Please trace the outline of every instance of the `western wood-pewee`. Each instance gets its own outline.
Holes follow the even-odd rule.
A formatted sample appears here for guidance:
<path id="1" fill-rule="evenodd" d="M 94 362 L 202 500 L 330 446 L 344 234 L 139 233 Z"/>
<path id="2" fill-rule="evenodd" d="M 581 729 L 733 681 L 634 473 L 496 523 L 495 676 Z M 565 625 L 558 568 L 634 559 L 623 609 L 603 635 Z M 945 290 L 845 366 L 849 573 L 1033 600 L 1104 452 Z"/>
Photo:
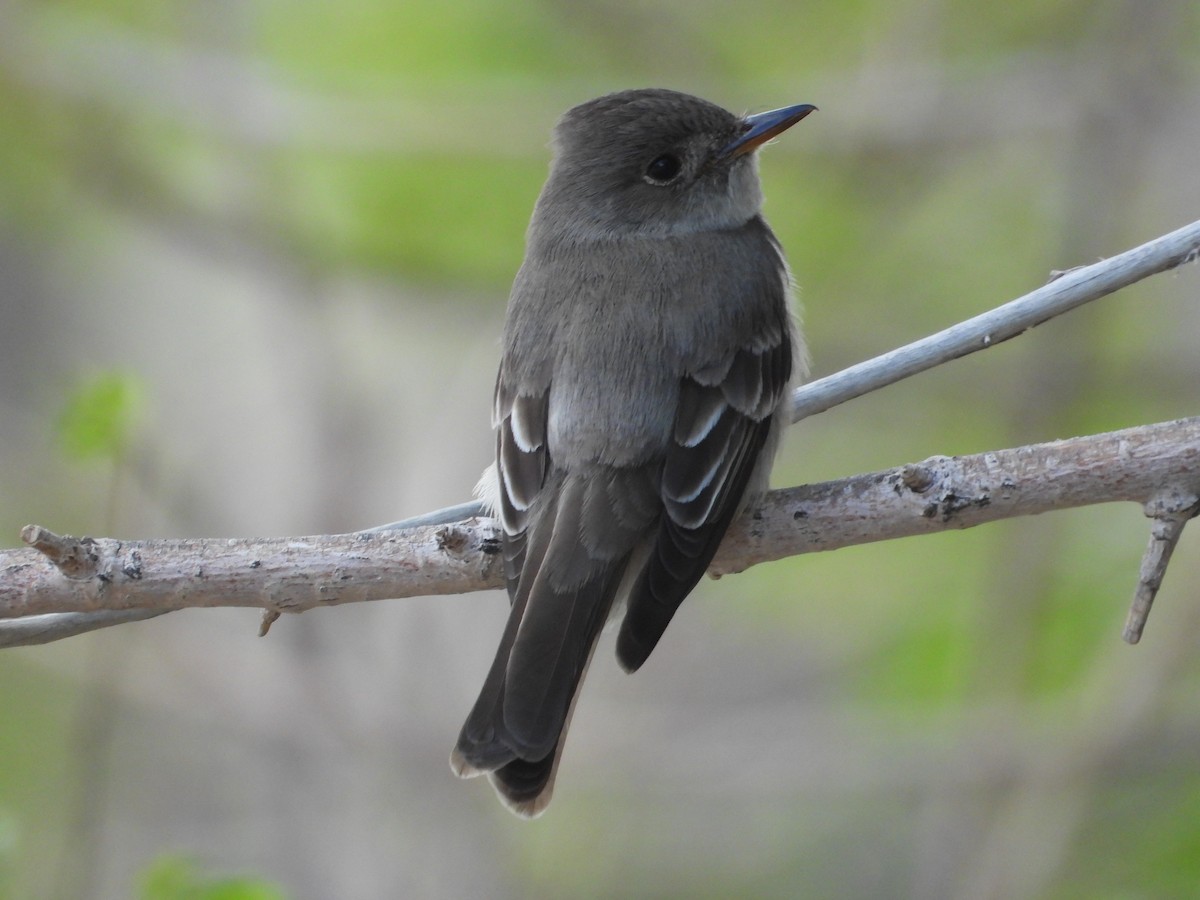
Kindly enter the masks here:
<path id="1" fill-rule="evenodd" d="M 493 664 L 450 760 L 459 776 L 488 773 L 502 800 L 519 815 L 536 816 L 547 805 L 578 689 L 600 632 L 609 616 L 624 612 L 616 647 L 619 664 L 633 672 L 649 657 L 679 605 L 703 575 L 733 518 L 764 491 L 780 433 L 789 422 L 789 390 L 802 374 L 805 354 L 789 308 L 790 276 L 779 243 L 763 218 L 755 149 L 814 110 L 807 104 L 744 117 L 687 94 L 652 88 L 611 94 L 572 108 L 556 126 L 553 163 L 528 228 L 526 255 L 511 292 L 494 400 L 496 463 L 480 485 L 503 524 L 505 573 L 512 608 Z"/>

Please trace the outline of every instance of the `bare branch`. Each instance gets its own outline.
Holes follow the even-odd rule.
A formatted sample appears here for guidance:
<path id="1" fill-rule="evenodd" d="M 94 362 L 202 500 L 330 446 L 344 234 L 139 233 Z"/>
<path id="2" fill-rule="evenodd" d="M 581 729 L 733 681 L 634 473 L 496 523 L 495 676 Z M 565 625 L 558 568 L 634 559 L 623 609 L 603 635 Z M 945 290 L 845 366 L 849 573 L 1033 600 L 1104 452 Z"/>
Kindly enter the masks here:
<path id="1" fill-rule="evenodd" d="M 933 457 L 921 463 L 818 485 L 796 487 L 771 492 L 751 518 L 730 531 L 713 566 L 714 573 L 736 572 L 755 564 L 803 553 L 978 525 L 1003 519 L 1113 501 L 1146 503 L 1169 488 L 1182 495 L 1200 492 L 1200 416 L 1118 431 L 960 457 Z"/>
<path id="2" fill-rule="evenodd" d="M 53 547 L 54 560 L 35 549 L 0 552 L 0 618 L 110 610 L 162 611 L 187 607 L 243 606 L 290 613 L 339 603 L 465 592 L 502 586 L 496 523 L 484 518 L 449 525 L 427 525 L 401 531 L 301 538 L 132 541 L 63 538 L 32 526 L 25 533 L 40 546 Z M 716 574 L 739 571 L 757 563 L 803 553 L 976 525 L 1002 519 L 1109 501 L 1149 503 L 1169 489 L 1179 496 L 1200 495 L 1200 416 L 1105 434 L 955 458 L 935 457 L 918 464 L 836 481 L 770 492 L 761 508 L 733 525 L 711 570 Z M 83 578 L 64 575 L 55 559 L 75 560 L 82 552 L 93 560 L 93 574 Z"/>
<path id="3" fill-rule="evenodd" d="M 1200 255 L 1200 220 L 1101 262 L 1059 273 L 1046 285 L 1006 304 L 927 337 L 797 388 L 793 395 L 793 418 L 794 422 L 961 356 L 992 347 L 1056 316 L 1114 292 L 1147 277 L 1195 261 Z"/>
<path id="4" fill-rule="evenodd" d="M 282 612 L 299 612 L 316 607 L 380 599 L 458 593 L 500 585 L 498 530 L 490 520 L 474 520 L 453 525 L 428 526 L 402 531 L 293 538 L 152 540 L 142 541 L 60 537 L 37 526 L 28 526 L 23 533 L 58 547 L 80 544 L 94 560 L 94 575 L 83 579 L 64 574 L 53 559 L 35 549 L 0 552 L 0 619 L 39 615 L 55 612 L 88 613 L 100 610 L 167 610 L 197 607 L 255 607 Z"/>

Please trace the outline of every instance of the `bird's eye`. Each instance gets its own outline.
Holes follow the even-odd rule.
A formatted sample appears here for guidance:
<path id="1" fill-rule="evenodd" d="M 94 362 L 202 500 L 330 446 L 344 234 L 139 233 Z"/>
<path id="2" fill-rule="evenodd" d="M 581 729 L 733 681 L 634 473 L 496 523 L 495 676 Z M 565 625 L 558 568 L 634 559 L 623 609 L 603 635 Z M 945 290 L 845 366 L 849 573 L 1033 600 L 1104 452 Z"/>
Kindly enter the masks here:
<path id="1" fill-rule="evenodd" d="M 682 163 L 678 156 L 668 153 L 656 157 L 648 166 L 645 173 L 645 179 L 652 184 L 665 185 L 677 177 L 682 169 Z"/>

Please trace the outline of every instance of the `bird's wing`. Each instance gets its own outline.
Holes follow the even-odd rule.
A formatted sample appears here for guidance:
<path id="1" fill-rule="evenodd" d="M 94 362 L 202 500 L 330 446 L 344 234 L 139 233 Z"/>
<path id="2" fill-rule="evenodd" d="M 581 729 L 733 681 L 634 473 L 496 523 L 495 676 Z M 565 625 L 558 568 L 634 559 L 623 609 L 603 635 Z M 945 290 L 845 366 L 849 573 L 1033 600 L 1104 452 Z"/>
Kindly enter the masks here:
<path id="1" fill-rule="evenodd" d="M 494 417 L 497 424 L 497 465 L 499 512 L 504 533 L 505 573 L 510 599 L 515 601 L 517 585 L 526 555 L 526 535 L 531 509 L 545 482 L 549 466 L 547 439 L 549 388 L 533 394 L 518 394 L 506 383 L 502 367 L 496 383 Z"/>
<path id="2" fill-rule="evenodd" d="M 780 328 L 777 340 L 766 346 L 740 348 L 720 363 L 690 373 L 683 378 L 673 438 L 662 469 L 660 493 L 664 511 L 647 565 L 633 587 L 616 646 L 621 666 L 632 672 L 644 663 L 661 637 L 680 603 L 704 574 L 734 516 L 739 512 L 748 483 L 767 443 L 773 419 L 792 378 L 793 353 L 789 330 Z"/>
<path id="3" fill-rule="evenodd" d="M 529 585 L 521 590 L 521 573 L 528 559 L 536 569 L 547 549 L 550 531 L 543 532 L 530 548 L 528 530 L 533 505 L 544 485 L 549 465 L 546 435 L 549 389 L 534 395 L 519 395 L 506 383 L 503 366 L 496 381 L 494 414 L 497 430 L 497 473 L 498 491 L 497 510 L 504 533 L 503 549 L 506 582 L 512 609 L 495 658 L 475 704 L 462 729 L 452 761 L 455 770 L 465 776 L 493 770 L 512 758 L 511 748 L 498 739 L 494 723 L 501 721 L 508 661 L 529 594 Z"/>

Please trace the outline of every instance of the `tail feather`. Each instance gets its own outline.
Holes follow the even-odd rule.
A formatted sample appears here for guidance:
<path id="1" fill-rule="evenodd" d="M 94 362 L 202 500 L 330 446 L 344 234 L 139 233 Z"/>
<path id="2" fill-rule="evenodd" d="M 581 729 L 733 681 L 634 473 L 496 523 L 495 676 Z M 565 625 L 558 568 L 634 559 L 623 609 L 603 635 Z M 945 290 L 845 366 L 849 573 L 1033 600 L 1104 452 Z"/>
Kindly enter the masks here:
<path id="1" fill-rule="evenodd" d="M 563 592 L 557 591 L 540 576 L 536 581 L 509 658 L 504 696 L 504 725 L 517 745 L 518 756 L 528 759 L 542 758 L 551 752 L 565 726 L 567 714 L 605 621 L 624 568 L 623 559 L 602 569 L 579 587 Z"/>
<path id="2" fill-rule="evenodd" d="M 490 780 L 505 806 L 522 817 L 533 818 L 541 814 L 549 804 L 553 791 L 553 783 L 561 753 L 561 741 L 552 753 L 543 759 L 534 761 L 515 759 L 489 774 Z"/>
<path id="3" fill-rule="evenodd" d="M 461 777 L 472 777 L 493 770 L 516 758 L 503 732 L 503 700 L 506 687 L 508 662 L 529 597 L 532 582 L 523 585 L 514 579 L 510 586 L 511 609 L 497 652 L 477 699 L 462 728 L 455 748 L 451 756 L 451 768 Z M 523 548 L 524 556 L 535 568 L 540 565 L 546 554 L 552 529 L 538 529 Z"/>
<path id="4" fill-rule="evenodd" d="M 526 818 L 535 818 L 545 811 L 552 799 L 555 780 L 567 733 L 580 692 L 579 688 L 591 663 L 597 642 L 593 641 L 577 684 L 557 741 L 551 753 L 539 761 L 515 760 L 491 773 L 490 780 L 504 804 L 515 813 Z"/>
<path id="5" fill-rule="evenodd" d="M 601 577 L 583 585 L 572 598 L 555 595 L 531 598 L 526 611 L 545 601 L 571 604 L 571 612 L 532 620 L 529 641 L 525 640 L 525 623 L 519 623 L 522 610 L 514 605 L 495 663 L 483 691 L 464 727 L 451 758 L 451 766 L 461 778 L 486 773 L 506 805 L 521 816 L 536 816 L 548 805 L 567 730 L 580 688 L 621 576 L 621 566 L 615 572 L 605 571 Z"/>
<path id="6" fill-rule="evenodd" d="M 524 564 L 500 646 L 479 697 L 462 730 L 451 760 L 452 769 L 463 778 L 490 772 L 490 779 L 506 804 L 520 815 L 535 816 L 548 805 L 565 735 L 581 683 L 625 571 L 630 552 L 597 560 L 584 547 L 580 517 L 586 485 L 565 484 L 556 504 L 536 517 L 527 534 Z"/>

